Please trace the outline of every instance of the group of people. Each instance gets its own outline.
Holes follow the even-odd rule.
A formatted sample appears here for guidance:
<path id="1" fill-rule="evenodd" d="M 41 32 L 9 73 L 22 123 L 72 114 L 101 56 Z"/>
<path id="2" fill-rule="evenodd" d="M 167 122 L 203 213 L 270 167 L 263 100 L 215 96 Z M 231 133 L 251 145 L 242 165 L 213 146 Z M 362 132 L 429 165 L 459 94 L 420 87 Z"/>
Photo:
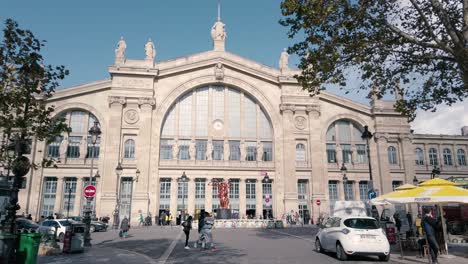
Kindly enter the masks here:
<path id="1" fill-rule="evenodd" d="M 214 245 L 213 238 L 212 229 L 215 221 L 213 215 L 208 212 L 202 212 L 198 220 L 198 232 L 199 236 L 197 240 L 196 240 L 194 244 L 194 248 L 200 247 L 204 250 L 208 250 L 215 251 L 216 249 Z M 190 249 L 188 242 L 190 236 L 190 232 L 192 228 L 192 224 L 193 218 L 190 216 L 181 224 L 186 237 L 185 249 Z"/>
<path id="2" fill-rule="evenodd" d="M 139 225 L 137 226 L 152 226 L 152 218 L 150 213 L 145 217 L 140 213 L 139 221 Z"/>

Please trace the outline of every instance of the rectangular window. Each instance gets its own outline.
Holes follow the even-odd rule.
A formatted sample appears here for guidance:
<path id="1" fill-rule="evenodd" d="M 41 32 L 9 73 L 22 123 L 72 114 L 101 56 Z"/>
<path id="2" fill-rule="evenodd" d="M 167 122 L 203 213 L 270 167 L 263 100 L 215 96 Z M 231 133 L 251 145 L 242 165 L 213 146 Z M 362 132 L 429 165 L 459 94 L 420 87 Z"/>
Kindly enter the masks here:
<path id="1" fill-rule="evenodd" d="M 69 136 L 69 141 L 67 149 L 67 158 L 79 158 L 80 156 L 80 145 L 81 137 L 77 136 L 71 136 L 70 138 Z"/>
<path id="2" fill-rule="evenodd" d="M 120 198 L 120 209 L 119 214 L 121 221 L 125 216 L 129 219 L 131 219 L 131 204 L 132 198 L 133 182 L 132 178 L 123 177 L 121 181 Z"/>
<path id="3" fill-rule="evenodd" d="M 196 140 L 196 160 L 206 160 L 206 154 L 207 144 L 207 140 Z"/>
<path id="4" fill-rule="evenodd" d="M 164 122 L 164 126 L 163 128 L 162 135 L 166 136 L 168 135 L 172 135 L 170 136 L 177 134 L 173 131 L 175 131 L 174 124 L 175 126 L 175 106 L 172 106 L 168 111 L 169 114 L 167 116 Z"/>
<path id="5" fill-rule="evenodd" d="M 328 144 L 326 145 L 327 157 L 328 163 L 336 163 L 336 145 L 334 144 Z"/>
<path id="6" fill-rule="evenodd" d="M 86 127 L 87 121 L 86 119 L 87 115 L 85 112 L 79 111 L 72 111 L 70 115 L 70 127 L 73 133 L 85 133 L 86 131 Z"/>
<path id="7" fill-rule="evenodd" d="M 68 212 L 72 212 L 73 214 L 75 199 L 77 183 L 77 179 L 75 178 L 65 178 L 63 192 L 63 207 L 62 214 L 66 214 Z"/>
<path id="8" fill-rule="evenodd" d="M 46 177 L 45 180 L 43 189 L 42 206 L 41 215 L 48 216 L 53 216 L 54 212 L 54 208 L 56 196 L 57 184 L 57 178 Z"/>
<path id="9" fill-rule="evenodd" d="M 344 164 L 345 163 L 351 163 L 352 159 L 352 155 L 351 146 L 350 144 L 341 144 L 342 152 L 342 156 Z"/>
<path id="10" fill-rule="evenodd" d="M 264 150 L 263 157 L 263 161 L 272 161 L 273 153 L 272 142 L 262 142 L 263 146 L 263 152 Z"/>
<path id="11" fill-rule="evenodd" d="M 219 140 L 214 140 L 212 141 L 213 147 L 213 160 L 223 160 L 224 148 L 224 142 Z"/>
<path id="12" fill-rule="evenodd" d="M 182 199 L 184 196 L 185 201 L 187 201 L 188 197 L 188 182 L 178 182 L 178 199 Z"/>
<path id="13" fill-rule="evenodd" d="M 92 142 L 92 138 L 89 136 L 88 135 L 87 142 L 87 149 L 86 158 L 98 158 L 100 153 L 100 142 L 101 138 L 99 137 L 98 137 L 95 145 L 93 146 Z M 134 148 L 133 151 L 134 153 Z"/>
<path id="14" fill-rule="evenodd" d="M 189 160 L 190 158 L 189 150 L 190 140 L 180 140 L 178 142 L 180 143 L 178 144 L 179 150 L 179 155 L 178 159 L 181 160 Z"/>
<path id="15" fill-rule="evenodd" d="M 263 194 L 262 199 L 263 197 L 263 205 L 264 209 L 272 209 L 272 203 L 271 201 L 273 201 L 272 192 L 272 183 L 262 183 L 262 188 L 263 188 L 262 192 Z M 267 194 L 270 199 L 270 204 L 268 206 L 265 200 Z"/>
<path id="16" fill-rule="evenodd" d="M 368 182 L 366 181 L 362 181 L 360 182 L 359 183 L 359 188 L 360 200 L 363 201 L 367 201 L 368 199 Z"/>
<path id="17" fill-rule="evenodd" d="M 196 135 L 199 136 L 207 136 L 208 134 L 208 88 L 206 87 L 204 88 L 200 88 L 196 90 L 196 101 L 197 99 L 196 108 Z"/>
<path id="18" fill-rule="evenodd" d="M 308 182 L 303 180 L 299 180 L 298 183 L 298 200 L 307 200 L 308 198 L 307 194 Z"/>
<path id="19" fill-rule="evenodd" d="M 216 86 L 212 88 L 213 94 L 213 120 L 219 120 L 224 121 L 224 87 Z"/>
<path id="20" fill-rule="evenodd" d="M 367 163 L 366 147 L 367 146 L 362 144 L 358 144 L 356 145 L 357 153 L 357 163 L 363 164 Z"/>
<path id="21" fill-rule="evenodd" d="M 228 91 L 228 102 L 229 110 L 227 114 L 229 118 L 229 136 L 232 137 L 239 138 L 241 134 L 240 132 L 241 128 L 241 124 L 240 97 L 240 93 L 238 90 L 230 89 Z"/>
<path id="22" fill-rule="evenodd" d="M 201 179 L 197 179 L 195 182 L 195 199 L 205 199 L 205 181 Z"/>
<path id="23" fill-rule="evenodd" d="M 191 136 L 192 131 L 192 94 L 190 91 L 188 94 L 184 95 L 181 99 L 179 103 L 179 123 L 178 121 L 179 129 L 179 135 L 182 136 Z"/>
<path id="24" fill-rule="evenodd" d="M 336 201 L 339 199 L 338 196 L 338 190 L 337 181 L 329 181 L 328 186 L 329 192 L 330 208 L 332 212 L 334 207 Z"/>
<path id="25" fill-rule="evenodd" d="M 47 150 L 47 156 L 51 158 L 59 158 L 60 156 L 60 143 L 62 142 L 63 138 L 62 136 L 58 136 L 50 143 L 49 144 Z"/>
<path id="26" fill-rule="evenodd" d="M 249 200 L 255 200 L 256 198 L 256 192 L 255 188 L 256 182 L 251 180 L 252 181 L 247 180 L 246 185 L 246 199 Z"/>
<path id="27" fill-rule="evenodd" d="M 345 200 L 350 201 L 354 200 L 354 199 L 353 182 L 347 182 L 344 186 L 344 188 Z"/>
<path id="28" fill-rule="evenodd" d="M 257 138 L 257 122 L 256 107 L 257 109 L 255 102 L 250 99 L 249 97 L 245 96 L 244 97 L 244 116 L 243 120 L 244 128 L 244 137 L 247 138 L 251 139 L 253 138 Z"/>
<path id="29" fill-rule="evenodd" d="M 257 151 L 256 142 L 247 142 L 245 143 L 246 147 L 246 160 L 249 161 L 256 161 L 257 157 Z"/>
<path id="30" fill-rule="evenodd" d="M 229 141 L 229 145 L 230 155 L 229 159 L 232 160 L 240 160 L 240 141 Z"/>
<path id="31" fill-rule="evenodd" d="M 338 130 L 338 141 L 343 142 L 350 142 L 351 140 L 351 132 L 350 123 L 347 121 L 337 121 L 336 123 Z"/>
<path id="32" fill-rule="evenodd" d="M 161 139 L 161 148 L 160 153 L 161 157 L 159 158 L 162 160 L 170 160 L 173 158 L 172 155 L 172 146 L 174 142 L 172 139 Z"/>
<path id="33" fill-rule="evenodd" d="M 270 139 L 272 138 L 271 131 L 270 123 L 265 115 L 263 111 L 260 111 L 260 124 L 261 128 L 260 137 L 263 139 Z"/>
<path id="34" fill-rule="evenodd" d="M 162 178 L 160 182 L 160 199 L 170 199 L 171 180 L 172 179 L 166 179 Z"/>
<path id="35" fill-rule="evenodd" d="M 234 178 L 234 180 L 230 180 L 229 195 L 229 199 L 239 199 L 239 180 L 235 180 Z"/>

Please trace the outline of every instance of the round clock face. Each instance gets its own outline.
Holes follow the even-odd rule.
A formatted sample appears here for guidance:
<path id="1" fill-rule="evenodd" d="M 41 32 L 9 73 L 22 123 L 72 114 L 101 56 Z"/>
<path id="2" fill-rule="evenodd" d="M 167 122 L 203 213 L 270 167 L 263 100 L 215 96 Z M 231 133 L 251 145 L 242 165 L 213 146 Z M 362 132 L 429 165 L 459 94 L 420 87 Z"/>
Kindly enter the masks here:
<path id="1" fill-rule="evenodd" d="M 220 120 L 215 120 L 213 123 L 213 128 L 216 130 L 222 130 L 224 125 L 222 121 Z"/>

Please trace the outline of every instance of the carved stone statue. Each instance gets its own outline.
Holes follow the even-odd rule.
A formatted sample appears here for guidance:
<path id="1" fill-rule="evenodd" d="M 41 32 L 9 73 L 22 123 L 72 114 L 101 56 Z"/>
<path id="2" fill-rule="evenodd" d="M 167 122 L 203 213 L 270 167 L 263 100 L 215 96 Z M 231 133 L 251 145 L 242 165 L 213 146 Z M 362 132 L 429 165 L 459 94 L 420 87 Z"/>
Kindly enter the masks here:
<path id="1" fill-rule="evenodd" d="M 284 48 L 283 51 L 280 56 L 279 63 L 279 67 L 281 71 L 284 71 L 289 69 L 288 65 L 289 55 L 286 51 L 286 48 Z"/>
<path id="2" fill-rule="evenodd" d="M 60 144 L 59 149 L 60 158 L 63 159 L 67 158 L 66 157 L 67 150 L 68 146 L 68 137 L 64 137 Z"/>
<path id="3" fill-rule="evenodd" d="M 145 46 L 145 52 L 146 56 L 145 59 L 148 60 L 154 60 L 154 59 L 156 55 L 156 51 L 153 43 L 150 37 L 148 40 L 148 41 Z"/>
<path id="4" fill-rule="evenodd" d="M 240 159 L 241 161 L 245 161 L 246 159 L 246 153 L 245 144 L 243 140 L 240 144 Z"/>
<path id="5" fill-rule="evenodd" d="M 206 155 L 206 159 L 208 160 L 212 160 L 212 154 L 213 150 L 212 141 L 208 141 L 207 144 Z"/>
<path id="6" fill-rule="evenodd" d="M 193 141 L 190 142 L 189 149 L 190 160 L 195 160 L 196 150 L 195 145 L 195 141 L 191 140 Z"/>
<path id="7" fill-rule="evenodd" d="M 223 152 L 224 150 L 223 157 L 224 155 L 224 160 L 227 161 L 229 160 L 230 152 L 229 144 L 228 141 L 224 141 Z"/>
<path id="8" fill-rule="evenodd" d="M 122 36 L 117 44 L 117 48 L 115 50 L 115 55 L 116 59 L 121 59 L 125 58 L 125 52 L 127 45 L 126 47 L 126 42 L 125 42 L 123 37 Z"/>
<path id="9" fill-rule="evenodd" d="M 86 157 L 87 151 L 87 145 L 88 145 L 87 141 L 87 137 L 83 137 L 81 141 L 80 142 L 80 148 L 79 146 L 80 156 L 78 156 L 82 159 L 84 159 Z"/>
<path id="10" fill-rule="evenodd" d="M 218 62 L 215 66 L 214 70 L 215 74 L 215 76 L 216 80 L 221 81 L 224 79 L 224 68 L 222 64 L 223 63 Z"/>
<path id="11" fill-rule="evenodd" d="M 263 144 L 261 142 L 257 142 L 257 161 L 262 161 L 263 155 Z"/>
<path id="12" fill-rule="evenodd" d="M 177 140 L 175 140 L 173 145 L 172 150 L 173 159 L 176 160 L 178 159 L 179 149 L 178 145 Z"/>
<path id="13" fill-rule="evenodd" d="M 218 20 L 213 26 L 211 30 L 211 36 L 213 40 L 213 41 L 218 40 L 222 40 L 224 41 L 226 37 L 225 26 L 226 25 L 219 20 Z"/>

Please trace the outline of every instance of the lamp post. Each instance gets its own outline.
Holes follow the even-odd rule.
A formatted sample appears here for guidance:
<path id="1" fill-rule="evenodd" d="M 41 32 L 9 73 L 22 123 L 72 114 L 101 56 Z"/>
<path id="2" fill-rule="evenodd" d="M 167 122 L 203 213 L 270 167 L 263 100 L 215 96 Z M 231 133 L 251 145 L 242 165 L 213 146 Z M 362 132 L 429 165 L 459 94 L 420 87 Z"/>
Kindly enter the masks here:
<path id="1" fill-rule="evenodd" d="M 119 193 L 119 188 L 120 178 L 122 174 L 123 170 L 120 161 L 115 169 L 115 172 L 117 176 L 116 191 L 116 204 L 113 215 L 114 218 L 113 223 L 113 229 L 118 229 L 119 227 L 119 220 L 120 222 L 119 215 L 119 209 L 120 205 L 119 204 L 120 200 Z"/>
<path id="2" fill-rule="evenodd" d="M 271 183 L 271 179 L 269 177 L 267 172 L 266 172 L 263 179 L 262 178 L 262 183 L 267 184 Z M 267 219 L 271 218 L 270 217 L 270 210 L 268 207 L 267 212 Z"/>
<path id="3" fill-rule="evenodd" d="M 433 179 L 437 176 L 435 175 L 440 175 L 441 173 L 440 169 L 435 166 L 434 167 L 431 173 L 431 179 Z"/>
<path id="4" fill-rule="evenodd" d="M 182 215 L 182 221 L 185 221 L 185 183 L 189 181 L 189 178 L 186 176 L 185 171 L 184 171 L 182 175 L 179 179 L 179 182 L 182 182 Z"/>
<path id="5" fill-rule="evenodd" d="M 98 121 L 95 121 L 93 127 L 92 126 L 88 132 L 91 136 L 92 149 L 91 150 L 91 164 L 89 180 L 89 185 L 92 185 L 93 171 L 94 164 L 95 148 L 96 143 L 98 139 L 102 132 L 101 132 Z M 91 212 L 92 214 L 91 206 L 91 202 L 93 198 L 87 198 L 85 215 L 84 220 L 84 222 L 86 226 L 85 231 L 84 242 L 84 246 L 89 247 L 91 247 L 91 237 L 90 233 L 91 223 Z"/>
<path id="6" fill-rule="evenodd" d="M 345 201 L 349 200 L 348 199 L 347 190 L 348 179 L 346 175 L 347 171 L 347 168 L 345 166 L 344 162 L 343 162 L 341 167 L 340 170 L 342 174 L 343 185 L 344 189 L 344 193 Z"/>
<path id="7" fill-rule="evenodd" d="M 373 190 L 373 183 L 372 170 L 370 156 L 370 147 L 369 142 L 373 135 L 368 129 L 368 125 L 364 126 L 364 130 L 361 136 L 362 139 L 366 140 L 366 149 L 368 161 L 369 175 L 370 176 L 368 186 L 368 192 L 374 191 Z"/>

